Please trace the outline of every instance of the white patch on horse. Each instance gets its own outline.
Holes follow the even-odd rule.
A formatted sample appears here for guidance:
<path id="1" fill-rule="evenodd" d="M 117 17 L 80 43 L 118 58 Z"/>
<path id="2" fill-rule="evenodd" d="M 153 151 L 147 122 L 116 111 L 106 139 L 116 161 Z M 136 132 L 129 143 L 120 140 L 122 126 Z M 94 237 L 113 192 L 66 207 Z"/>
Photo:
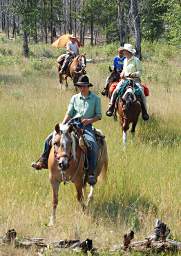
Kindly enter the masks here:
<path id="1" fill-rule="evenodd" d="M 132 94 L 134 98 L 133 102 L 136 101 L 136 97 L 132 88 L 130 87 L 128 87 L 122 97 L 123 100 L 125 100 L 125 98 L 127 94 L 127 93 L 131 93 Z"/>

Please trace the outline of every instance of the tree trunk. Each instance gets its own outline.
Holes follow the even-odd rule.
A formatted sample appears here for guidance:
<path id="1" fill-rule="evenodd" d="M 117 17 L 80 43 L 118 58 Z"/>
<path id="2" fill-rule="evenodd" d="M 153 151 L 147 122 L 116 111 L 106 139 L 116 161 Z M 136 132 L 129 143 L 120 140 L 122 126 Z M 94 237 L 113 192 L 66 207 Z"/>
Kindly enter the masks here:
<path id="1" fill-rule="evenodd" d="M 28 39 L 28 35 L 26 31 L 24 29 L 23 36 L 23 54 L 25 58 L 28 58 L 29 56 L 29 52 Z"/>
<path id="2" fill-rule="evenodd" d="M 16 19 L 14 14 L 13 17 L 13 22 L 12 35 L 13 38 L 16 38 Z"/>
<path id="3" fill-rule="evenodd" d="M 91 14 L 90 28 L 91 34 L 91 46 L 95 45 L 94 44 L 94 27 L 93 14 Z"/>
<path id="4" fill-rule="evenodd" d="M 51 39 L 51 43 L 53 43 L 53 1 L 51 0 L 50 3 L 50 27 Z"/>
<path id="5" fill-rule="evenodd" d="M 35 16 L 34 27 L 33 39 L 35 43 L 38 43 L 38 39 L 37 26 L 37 21 Z"/>
<path id="6" fill-rule="evenodd" d="M 69 5 L 69 33 L 72 34 L 72 0 L 70 0 Z"/>
<path id="7" fill-rule="evenodd" d="M 131 13 L 133 21 L 134 30 L 135 42 L 136 53 L 137 57 L 141 59 L 141 30 L 140 17 L 138 9 L 138 0 L 131 0 Z"/>
<path id="8" fill-rule="evenodd" d="M 124 23 L 124 1 L 122 0 L 118 0 L 118 25 L 119 35 L 120 45 L 123 46 L 125 42 L 125 38 Z"/>

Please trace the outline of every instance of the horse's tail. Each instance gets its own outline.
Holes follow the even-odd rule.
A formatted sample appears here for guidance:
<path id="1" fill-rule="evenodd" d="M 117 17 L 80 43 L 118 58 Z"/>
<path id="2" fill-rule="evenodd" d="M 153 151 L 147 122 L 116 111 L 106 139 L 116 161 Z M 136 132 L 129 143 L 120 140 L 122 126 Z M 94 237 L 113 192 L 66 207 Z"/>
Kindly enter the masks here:
<path id="1" fill-rule="evenodd" d="M 108 163 L 108 159 L 107 146 L 107 145 L 105 140 L 104 138 L 104 143 L 103 145 L 102 152 L 100 160 L 102 164 L 100 172 L 100 175 L 98 177 L 98 181 L 103 182 L 105 182 L 107 179 Z"/>

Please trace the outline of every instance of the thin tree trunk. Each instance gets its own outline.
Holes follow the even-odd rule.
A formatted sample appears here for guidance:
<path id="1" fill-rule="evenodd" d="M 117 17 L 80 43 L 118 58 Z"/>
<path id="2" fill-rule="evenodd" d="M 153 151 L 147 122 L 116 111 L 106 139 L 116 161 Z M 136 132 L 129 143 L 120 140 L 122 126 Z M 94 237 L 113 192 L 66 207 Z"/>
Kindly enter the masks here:
<path id="1" fill-rule="evenodd" d="M 70 0 L 69 5 L 69 33 L 72 34 L 72 0 Z"/>
<path id="2" fill-rule="evenodd" d="M 91 34 L 91 46 L 95 45 L 94 44 L 94 27 L 93 14 L 91 14 L 90 28 Z"/>
<path id="3" fill-rule="evenodd" d="M 26 31 L 24 29 L 23 36 L 23 54 L 25 58 L 28 58 L 29 56 L 29 52 L 28 39 L 28 35 Z"/>
<path id="4" fill-rule="evenodd" d="M 51 39 L 51 43 L 53 43 L 53 1 L 51 0 L 50 3 L 50 25 Z"/>
<path id="5" fill-rule="evenodd" d="M 13 17 L 13 22 L 12 35 L 13 38 L 16 38 L 16 19 L 14 14 Z"/>
<path id="6" fill-rule="evenodd" d="M 33 39 L 35 43 L 38 43 L 38 39 L 37 26 L 37 21 L 35 16 L 34 27 Z"/>
<path id="7" fill-rule="evenodd" d="M 125 38 L 124 23 L 124 1 L 122 0 L 118 0 L 118 25 L 119 35 L 120 45 L 123 46 L 125 42 Z"/>
<path id="8" fill-rule="evenodd" d="M 131 0 L 131 12 L 133 20 L 134 31 L 135 41 L 135 45 L 137 57 L 141 59 L 141 28 L 140 17 L 138 9 L 138 0 Z"/>

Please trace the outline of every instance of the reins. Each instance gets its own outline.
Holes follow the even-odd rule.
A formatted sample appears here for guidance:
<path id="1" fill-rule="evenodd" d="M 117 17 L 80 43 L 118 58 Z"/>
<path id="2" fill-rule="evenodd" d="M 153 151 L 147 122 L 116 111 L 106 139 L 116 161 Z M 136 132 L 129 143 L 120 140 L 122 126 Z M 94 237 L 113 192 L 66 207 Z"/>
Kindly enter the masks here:
<path id="1" fill-rule="evenodd" d="M 74 181 L 79 171 L 81 163 L 85 161 L 85 154 L 81 149 L 81 153 L 79 161 L 78 159 L 78 164 L 73 176 L 69 176 L 69 178 L 68 180 L 65 174 L 65 170 L 64 172 L 58 165 L 59 170 L 60 168 L 61 177 L 62 175 L 62 180 L 64 183 L 64 185 Z M 73 159 L 76 163 L 77 159 L 75 159 L 74 152 L 72 152 L 73 150 L 72 148 L 71 153 L 69 157 L 66 153 L 61 154 L 60 157 L 60 158 L 62 157 L 66 157 L 68 159 L 68 163 L 70 163 Z M 55 147 L 59 147 L 55 144 L 54 145 L 54 157 L 57 162 L 58 162 L 57 153 L 58 155 L 58 153 Z M 73 144 L 73 141 L 72 142 Z"/>

